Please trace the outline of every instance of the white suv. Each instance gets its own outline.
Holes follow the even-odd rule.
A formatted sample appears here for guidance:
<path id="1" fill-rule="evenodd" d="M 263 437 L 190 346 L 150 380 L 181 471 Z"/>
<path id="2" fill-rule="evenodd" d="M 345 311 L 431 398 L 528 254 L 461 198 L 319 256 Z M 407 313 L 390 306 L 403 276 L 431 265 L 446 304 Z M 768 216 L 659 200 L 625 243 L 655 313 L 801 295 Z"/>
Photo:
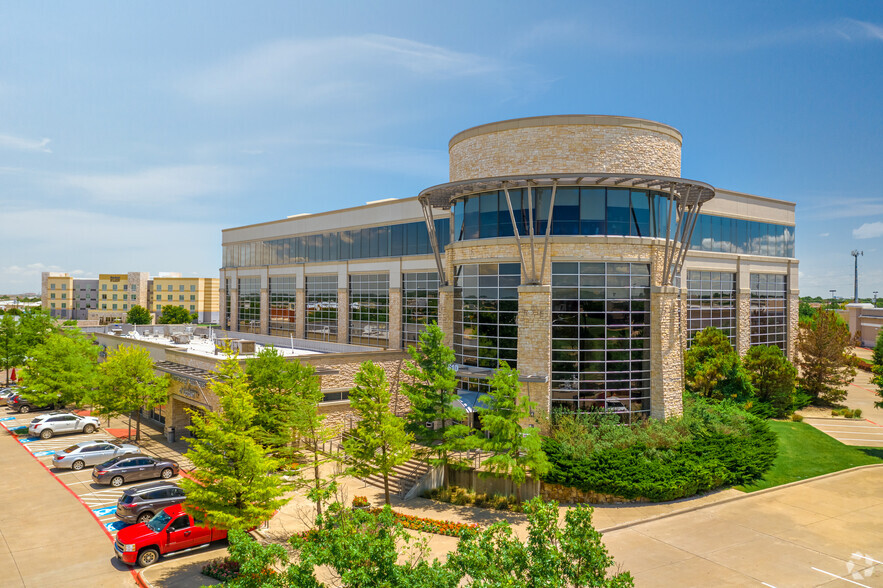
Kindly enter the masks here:
<path id="1" fill-rule="evenodd" d="M 32 420 L 28 427 L 28 433 L 32 436 L 38 436 L 44 439 L 48 439 L 57 434 L 74 433 L 84 433 L 89 434 L 95 432 L 101 424 L 97 418 L 89 416 L 80 416 L 75 414 L 64 412 L 54 412 L 48 414 L 39 416 Z"/>

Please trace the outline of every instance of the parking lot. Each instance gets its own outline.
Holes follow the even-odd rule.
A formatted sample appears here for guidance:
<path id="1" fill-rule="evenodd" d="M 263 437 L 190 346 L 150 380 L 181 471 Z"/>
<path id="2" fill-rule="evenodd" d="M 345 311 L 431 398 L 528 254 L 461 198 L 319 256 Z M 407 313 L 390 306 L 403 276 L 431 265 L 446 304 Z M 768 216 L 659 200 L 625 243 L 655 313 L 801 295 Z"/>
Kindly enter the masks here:
<path id="1" fill-rule="evenodd" d="M 883 427 L 867 419 L 844 419 L 807 417 L 803 421 L 847 445 L 866 447 L 883 447 Z"/>
<path id="2" fill-rule="evenodd" d="M 107 431 L 100 429 L 92 434 L 79 434 L 58 435 L 46 440 L 33 437 L 19 437 L 19 441 L 57 478 L 75 494 L 79 500 L 91 510 L 112 536 L 126 524 L 118 520 L 115 514 L 117 501 L 126 489 L 152 481 L 142 481 L 131 483 L 115 488 L 94 483 L 92 479 L 92 466 L 79 470 L 53 468 L 52 459 L 55 452 L 80 442 L 90 440 L 116 440 Z M 27 425 L 37 416 L 46 413 L 38 412 L 19 414 L 5 408 L 0 408 L 0 425 L 9 430 Z M 175 482 L 180 479 L 177 475 L 168 481 Z M 151 451 L 143 450 L 149 456 Z"/>

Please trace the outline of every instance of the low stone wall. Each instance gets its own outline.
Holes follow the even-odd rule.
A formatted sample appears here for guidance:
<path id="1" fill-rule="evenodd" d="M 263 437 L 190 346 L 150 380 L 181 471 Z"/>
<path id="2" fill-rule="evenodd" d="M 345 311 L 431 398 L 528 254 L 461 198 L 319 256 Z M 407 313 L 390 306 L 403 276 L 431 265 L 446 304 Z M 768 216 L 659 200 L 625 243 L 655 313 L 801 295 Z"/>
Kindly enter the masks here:
<path id="1" fill-rule="evenodd" d="M 629 503 L 646 503 L 651 501 L 645 498 L 627 499 L 612 495 L 580 490 L 576 488 L 541 482 L 541 494 L 544 500 L 554 500 L 560 503 L 612 504 Z"/>
<path id="2" fill-rule="evenodd" d="M 618 496 L 582 490 L 576 488 L 543 482 L 528 478 L 521 488 L 521 496 L 524 501 L 538 496 L 547 501 L 554 500 L 561 504 L 571 503 L 580 504 L 603 504 L 648 503 L 652 501 L 644 498 L 626 499 Z M 515 494 L 516 488 L 510 479 L 496 475 L 489 476 L 481 475 L 478 470 L 470 469 L 466 470 L 451 470 L 450 475 L 450 485 L 470 489 L 478 493 L 505 495 Z M 441 485 L 440 481 L 435 487 Z"/>

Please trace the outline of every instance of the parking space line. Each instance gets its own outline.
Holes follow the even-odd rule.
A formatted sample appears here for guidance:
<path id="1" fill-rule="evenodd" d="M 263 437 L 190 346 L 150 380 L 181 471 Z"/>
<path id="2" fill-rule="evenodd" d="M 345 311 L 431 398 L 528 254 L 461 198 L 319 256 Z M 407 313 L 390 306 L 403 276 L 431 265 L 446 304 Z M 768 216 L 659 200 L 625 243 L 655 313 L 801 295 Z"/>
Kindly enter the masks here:
<path id="1" fill-rule="evenodd" d="M 837 575 L 830 572 L 813 567 L 810 568 L 821 573 L 826 574 L 832 577 L 840 579 L 865 588 L 872 588 L 872 587 L 852 580 L 848 578 Z"/>

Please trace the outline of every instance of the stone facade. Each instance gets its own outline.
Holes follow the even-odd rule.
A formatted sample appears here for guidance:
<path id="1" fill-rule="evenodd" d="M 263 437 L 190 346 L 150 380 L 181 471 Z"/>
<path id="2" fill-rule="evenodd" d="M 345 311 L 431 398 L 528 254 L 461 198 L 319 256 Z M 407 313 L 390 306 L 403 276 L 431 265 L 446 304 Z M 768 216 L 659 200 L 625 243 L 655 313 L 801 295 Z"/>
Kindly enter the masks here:
<path id="1" fill-rule="evenodd" d="M 450 161 L 450 181 L 514 175 L 591 172 L 658 175 L 680 177 L 681 149 L 681 134 L 671 127 L 650 121 L 620 117 L 582 116 L 563 117 L 541 117 L 493 123 L 465 131 L 454 137 L 449 147 Z"/>
<path id="2" fill-rule="evenodd" d="M 682 347 L 683 335 L 682 314 L 679 310 L 680 303 L 679 288 L 671 287 L 652 286 L 651 291 L 651 314 L 652 318 L 651 339 L 651 417 L 662 419 L 681 414 L 683 410 L 683 377 L 682 373 L 683 361 Z"/>
<path id="3" fill-rule="evenodd" d="M 796 357 L 796 343 L 799 330 L 799 290 L 790 290 L 788 296 L 788 307 L 787 305 L 788 321 L 787 335 L 788 346 L 787 355 L 790 361 L 795 361 Z"/>
<path id="4" fill-rule="evenodd" d="M 337 311 L 338 331 L 337 338 L 337 342 L 346 344 L 349 340 L 349 297 L 347 288 L 338 288 Z"/>
<path id="5" fill-rule="evenodd" d="M 751 319 L 751 302 L 750 289 L 746 289 L 738 288 L 736 295 L 736 309 L 737 315 L 736 319 L 737 329 L 737 343 L 736 348 L 740 356 L 744 356 L 748 352 L 750 345 Z"/>
<path id="6" fill-rule="evenodd" d="M 526 285 L 518 288 L 518 362 L 517 367 L 520 374 L 526 376 L 539 376 L 551 379 L 551 287 L 543 285 L 535 286 Z M 522 390 L 528 393 L 530 401 L 536 402 L 539 410 L 546 413 L 550 410 L 550 387 L 548 383 L 527 383 L 522 385 Z"/>
<path id="7" fill-rule="evenodd" d="M 391 288 L 389 290 L 389 306 L 388 339 L 388 348 L 397 349 L 401 348 L 402 344 L 402 293 L 401 288 Z"/>
<path id="8" fill-rule="evenodd" d="M 269 298 L 269 290 L 266 288 L 261 288 L 260 293 L 260 334 L 269 334 L 270 303 Z"/>

